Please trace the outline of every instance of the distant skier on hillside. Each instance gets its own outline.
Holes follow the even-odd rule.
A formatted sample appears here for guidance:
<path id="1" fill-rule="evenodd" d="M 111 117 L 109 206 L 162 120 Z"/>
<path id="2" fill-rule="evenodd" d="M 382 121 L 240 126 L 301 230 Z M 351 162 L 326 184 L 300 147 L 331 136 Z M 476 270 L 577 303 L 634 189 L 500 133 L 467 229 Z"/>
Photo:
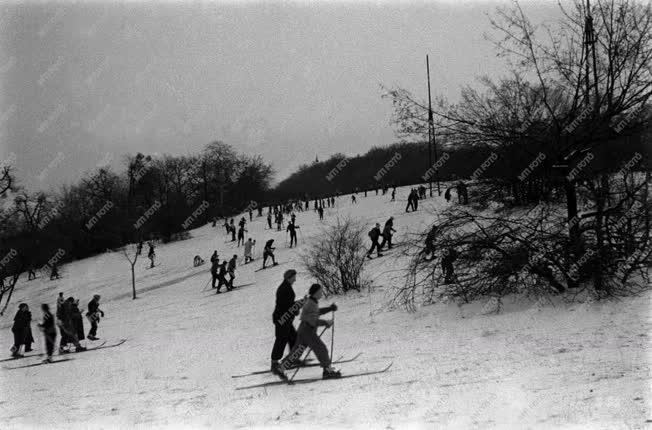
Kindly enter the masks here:
<path id="1" fill-rule="evenodd" d="M 273 252 L 275 248 L 273 245 L 274 239 L 271 239 L 266 242 L 263 252 L 263 270 L 266 266 L 266 264 L 267 258 L 271 257 L 274 266 L 278 264 L 275 260 L 275 258 Z"/>
<path id="2" fill-rule="evenodd" d="M 382 257 L 380 247 L 378 241 L 381 234 L 380 228 L 380 224 L 378 222 L 375 226 L 368 234 L 372 242 L 372 246 L 367 253 L 367 257 L 371 260 L 371 255 L 376 249 L 378 257 Z"/>
<path id="3" fill-rule="evenodd" d="M 149 258 L 151 263 L 150 268 L 153 268 L 154 266 L 155 254 L 154 245 L 152 242 L 148 242 L 149 250 L 148 254 L 148 258 Z"/>
<path id="4" fill-rule="evenodd" d="M 251 261 L 253 261 L 252 252 L 252 250 L 255 245 L 256 241 L 252 240 L 251 236 L 244 245 L 244 264 L 246 264 Z"/>
<path id="5" fill-rule="evenodd" d="M 50 280 L 56 279 L 60 279 L 59 271 L 58 270 L 57 264 L 56 262 L 52 264 L 51 269 Z"/>
<path id="6" fill-rule="evenodd" d="M 323 207 L 320 206 L 318 209 L 319 219 L 322 220 L 324 219 L 324 211 Z"/>
<path id="7" fill-rule="evenodd" d="M 392 235 L 395 231 L 393 228 L 393 221 L 394 219 L 392 215 L 386 222 L 383 229 L 382 234 L 383 240 L 379 248 L 381 251 L 383 248 L 387 242 L 388 249 L 392 249 Z"/>
<path id="8" fill-rule="evenodd" d="M 241 225 L 238 232 L 238 237 L 237 246 L 239 247 L 242 241 L 243 246 L 245 242 L 245 237 L 244 233 L 248 231 L 244 228 L 244 225 Z"/>
<path id="9" fill-rule="evenodd" d="M 212 289 L 216 288 L 215 283 L 218 278 L 219 262 L 219 258 L 216 249 L 210 259 L 211 263 L 211 269 L 212 281 Z"/>
<path id="10" fill-rule="evenodd" d="M 96 293 L 88 304 L 88 310 L 86 314 L 87 318 L 91 324 L 91 328 L 87 337 L 91 340 L 98 340 L 97 333 L 98 326 L 101 317 L 104 318 L 104 312 L 99 308 L 100 304 L 99 302 L 101 297 Z"/>
<path id="11" fill-rule="evenodd" d="M 227 270 L 229 277 L 228 283 L 228 287 L 229 289 L 233 289 L 233 284 L 235 277 L 235 272 L 237 265 L 237 255 L 234 254 L 231 260 L 229 261 Z"/>
<path id="12" fill-rule="evenodd" d="M 218 284 L 216 288 L 216 294 L 219 294 L 221 292 L 220 290 L 223 285 L 227 288 L 227 291 L 230 291 L 231 289 L 228 282 L 226 278 L 226 276 L 228 272 L 227 265 L 227 261 L 223 261 L 220 266 L 219 268 L 219 272 L 217 276 L 218 282 Z"/>
<path id="13" fill-rule="evenodd" d="M 31 325 L 31 313 L 27 304 L 23 303 L 20 303 L 16 314 L 13 321 L 12 330 L 14 341 L 13 345 L 10 350 L 12 354 L 12 357 L 17 358 L 22 356 L 20 353 L 21 346 L 25 345 L 25 352 L 31 351 L 31 345 L 34 341 L 31 332 L 30 323 Z"/>
<path id="14" fill-rule="evenodd" d="M 230 225 L 229 227 L 231 235 L 231 241 L 236 241 L 236 228 L 234 222 L 234 221 L 233 217 L 230 221 Z"/>
<path id="15" fill-rule="evenodd" d="M 300 228 L 296 225 L 294 220 L 293 219 L 292 222 L 288 223 L 287 231 L 290 233 L 290 242 L 289 247 L 292 248 L 294 242 L 295 247 L 297 244 L 297 236 L 296 229 Z"/>
<path id="16" fill-rule="evenodd" d="M 272 210 L 268 211 L 267 218 L 268 228 L 271 229 L 272 229 L 272 215 L 271 211 Z"/>
<path id="17" fill-rule="evenodd" d="M 357 202 L 357 200 L 355 194 L 352 194 L 351 197 L 351 202 L 352 204 L 356 204 Z"/>
<path id="18" fill-rule="evenodd" d="M 434 242 L 436 238 L 437 231 L 437 227 L 438 226 L 434 225 L 426 236 L 424 249 L 419 254 L 424 254 L 424 258 L 431 260 L 435 258 L 435 249 Z M 426 257 L 430 254 L 430 258 Z"/>
<path id="19" fill-rule="evenodd" d="M 391 200 L 389 201 L 395 201 L 396 189 L 396 187 L 394 187 L 391 194 Z"/>
<path id="20" fill-rule="evenodd" d="M 296 336 L 296 342 L 290 353 L 278 368 L 276 374 L 286 380 L 285 371 L 292 365 L 299 360 L 306 348 L 310 348 L 316 356 L 323 370 L 323 379 L 332 379 L 341 377 L 341 373 L 332 367 L 327 347 L 320 338 L 316 331 L 319 326 L 333 327 L 333 319 L 326 320 L 318 318 L 324 314 L 338 309 L 334 303 L 327 307 L 319 308 L 319 300 L 323 295 L 322 287 L 318 284 L 312 284 L 309 290 L 309 295 L 302 302 L 300 317 L 301 322 Z"/>
<path id="21" fill-rule="evenodd" d="M 43 314 L 43 318 L 42 323 L 38 324 L 38 327 L 42 330 L 44 337 L 45 341 L 46 353 L 46 357 L 43 361 L 44 363 L 48 363 L 52 362 L 52 357 L 55 345 L 56 339 L 57 334 L 55 324 L 55 319 L 49 309 L 49 304 L 42 304 L 41 307 Z"/>
<path id="22" fill-rule="evenodd" d="M 290 269 L 284 273 L 282 282 L 276 290 L 275 298 L 275 307 L 272 316 L 275 329 L 275 339 L 271 354 L 271 371 L 280 376 L 285 374 L 278 364 L 283 355 L 286 345 L 292 350 L 295 346 L 297 339 L 297 333 L 293 325 L 293 321 L 300 311 L 301 302 L 295 302 L 295 293 L 293 289 L 293 285 L 296 280 L 296 270 Z"/>

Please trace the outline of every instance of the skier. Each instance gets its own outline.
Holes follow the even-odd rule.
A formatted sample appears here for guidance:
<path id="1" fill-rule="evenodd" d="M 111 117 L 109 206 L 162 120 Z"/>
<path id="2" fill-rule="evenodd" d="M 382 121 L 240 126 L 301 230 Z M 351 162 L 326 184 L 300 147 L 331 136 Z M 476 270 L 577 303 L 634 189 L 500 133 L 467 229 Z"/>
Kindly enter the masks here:
<path id="1" fill-rule="evenodd" d="M 444 196 L 447 202 L 449 202 L 451 198 L 451 189 L 450 187 L 446 189 Z"/>
<path id="2" fill-rule="evenodd" d="M 150 263 L 150 268 L 154 268 L 154 262 L 155 256 L 154 245 L 152 242 L 148 242 L 149 250 L 148 255 L 149 260 L 150 258 L 151 265 Z"/>
<path id="3" fill-rule="evenodd" d="M 88 339 L 94 341 L 99 339 L 96 335 L 100 317 L 104 318 L 104 313 L 99 307 L 99 303 L 101 296 L 96 293 L 88 304 L 88 310 L 86 316 L 89 321 L 91 325 L 91 328 L 88 335 Z"/>
<path id="4" fill-rule="evenodd" d="M 387 242 L 388 249 L 392 249 L 392 233 L 397 231 L 393 229 L 393 216 L 386 221 L 383 229 L 382 234 L 383 239 L 380 245 L 379 249 L 382 250 Z"/>
<path id="5" fill-rule="evenodd" d="M 57 279 L 61 278 L 60 277 L 58 270 L 57 263 L 53 263 L 51 267 L 51 269 L 50 280 Z"/>
<path id="6" fill-rule="evenodd" d="M 236 241 L 236 228 L 234 224 L 234 220 L 233 217 L 230 221 L 230 226 L 229 226 L 232 237 L 232 240 L 230 241 Z"/>
<path id="7" fill-rule="evenodd" d="M 295 225 L 295 223 L 293 219 L 292 222 L 288 223 L 287 231 L 289 231 L 290 235 L 290 249 L 293 245 L 293 241 L 295 246 L 297 245 L 297 235 L 296 231 L 299 227 Z"/>
<path id="8" fill-rule="evenodd" d="M 235 272 L 237 264 L 237 255 L 234 254 L 231 260 L 229 261 L 228 266 L 228 274 L 230 279 L 229 280 L 227 286 L 227 290 L 231 290 L 235 287 L 233 287 L 233 282 L 235 278 Z"/>
<path id="9" fill-rule="evenodd" d="M 289 345 L 290 350 L 294 349 L 297 339 L 297 333 L 293 325 L 293 321 L 300 311 L 301 302 L 295 302 L 295 293 L 293 289 L 293 285 L 296 280 L 296 270 L 290 269 L 283 274 L 283 281 L 277 289 L 276 294 L 275 308 L 272 315 L 275 328 L 275 340 L 271 355 L 271 371 L 279 376 L 284 374 L 280 367 L 279 362 L 283 356 L 286 345 Z"/>
<path id="10" fill-rule="evenodd" d="M 320 338 L 317 332 L 318 326 L 325 326 L 329 328 L 333 326 L 333 320 L 324 320 L 319 318 L 319 316 L 329 312 L 337 310 L 337 306 L 333 303 L 329 307 L 319 308 L 319 300 L 323 295 L 322 287 L 318 284 L 312 284 L 309 290 L 309 294 L 303 301 L 300 318 L 301 322 L 297 334 L 297 339 L 295 345 L 290 353 L 279 367 L 277 373 L 281 378 L 286 379 L 284 372 L 295 362 L 300 358 L 306 347 L 310 348 L 315 354 L 318 359 L 323 370 L 323 379 L 332 379 L 341 377 L 341 373 L 332 367 L 327 347 Z"/>
<path id="11" fill-rule="evenodd" d="M 274 266 L 278 264 L 275 260 L 274 253 L 273 255 L 273 250 L 276 248 L 273 245 L 274 239 L 271 239 L 266 242 L 263 253 L 263 269 L 265 268 L 267 259 L 269 257 L 271 257 Z"/>
<path id="12" fill-rule="evenodd" d="M 219 258 L 216 249 L 210 259 L 211 263 L 212 287 L 213 289 L 216 288 L 215 283 L 218 277 L 219 262 Z"/>
<path id="13" fill-rule="evenodd" d="M 61 307 L 64 303 L 65 302 L 65 298 L 63 296 L 63 292 L 60 292 L 58 297 L 57 300 L 57 313 Z"/>
<path id="14" fill-rule="evenodd" d="M 357 202 L 355 194 L 352 194 L 351 197 L 351 202 L 352 204 L 356 204 Z"/>
<path id="15" fill-rule="evenodd" d="M 61 353 L 69 352 L 63 348 L 72 342 L 76 347 L 76 351 L 81 351 L 86 350 L 79 342 L 76 335 L 72 321 L 72 305 L 74 302 L 74 297 L 70 297 L 65 300 L 57 312 L 57 322 L 59 326 L 61 335 L 59 351 Z"/>
<path id="16" fill-rule="evenodd" d="M 437 226 L 433 225 L 425 240 L 425 245 L 424 249 L 419 254 L 424 254 L 424 258 L 429 254 L 432 256 L 428 260 L 430 261 L 435 258 L 435 251 L 434 242 L 436 237 L 437 231 Z"/>
<path id="17" fill-rule="evenodd" d="M 396 189 L 396 187 L 394 187 L 391 194 L 391 201 L 395 201 Z"/>
<path id="18" fill-rule="evenodd" d="M 244 246 L 245 241 L 244 237 L 244 233 L 248 231 L 245 229 L 243 224 L 242 223 L 238 232 L 238 240 L 237 245 L 239 248 L 241 241 Z"/>
<path id="19" fill-rule="evenodd" d="M 36 275 L 34 270 L 32 266 L 29 266 L 27 270 L 28 270 L 28 280 L 31 280 L 36 279 Z"/>
<path id="20" fill-rule="evenodd" d="M 324 216 L 324 211 L 323 207 L 320 206 L 318 209 L 319 219 L 322 220 L 323 220 Z"/>
<path id="21" fill-rule="evenodd" d="M 443 257 L 441 263 L 445 278 L 445 283 L 448 284 L 453 283 L 455 280 L 454 268 L 453 264 L 457 259 L 459 254 L 453 247 L 449 247 L 447 251 Z"/>
<path id="22" fill-rule="evenodd" d="M 219 294 L 222 286 L 223 284 L 227 289 L 227 291 L 230 291 L 231 289 L 227 280 L 226 279 L 226 275 L 228 271 L 227 268 L 227 261 L 223 261 L 220 266 L 219 268 L 219 272 L 217 276 L 218 280 L 217 291 L 216 289 L 216 294 Z"/>
<path id="23" fill-rule="evenodd" d="M 370 249 L 367 254 L 367 258 L 371 259 L 371 255 L 374 251 L 374 248 L 377 252 L 377 256 L 382 258 L 380 247 L 378 241 L 381 234 L 380 228 L 380 224 L 377 222 L 375 226 L 368 234 L 372 242 L 372 245 Z"/>
<path id="24" fill-rule="evenodd" d="M 256 242 L 254 239 L 252 242 L 251 236 L 244 245 L 244 264 L 246 264 L 251 261 L 253 261 L 252 253 L 252 249 Z"/>
<path id="25" fill-rule="evenodd" d="M 271 211 L 272 210 L 268 211 L 267 218 L 268 228 L 271 229 L 272 229 L 272 216 Z"/>
<path id="26" fill-rule="evenodd" d="M 85 333 L 83 323 L 83 319 L 82 314 L 79 308 L 79 299 L 72 302 L 70 307 L 71 313 L 70 313 L 72 325 L 76 336 L 78 340 L 85 340 Z"/>
<path id="27" fill-rule="evenodd" d="M 136 254 L 137 256 L 141 255 L 143 246 L 143 242 L 141 238 L 137 246 L 137 250 Z"/>
<path id="28" fill-rule="evenodd" d="M 277 217 L 277 231 L 281 231 L 282 226 L 283 222 L 283 215 L 282 211 L 279 211 Z"/>
<path id="29" fill-rule="evenodd" d="M 22 345 L 25 345 L 25 352 L 31 352 L 31 345 L 34 341 L 31 332 L 30 324 L 31 320 L 31 313 L 27 304 L 23 303 L 20 303 L 16 314 L 14 318 L 14 322 L 12 327 L 12 331 L 14 338 L 14 343 L 10 350 L 14 358 L 23 357 L 20 353 L 20 349 Z"/>
<path id="30" fill-rule="evenodd" d="M 42 361 L 45 363 L 51 363 L 57 334 L 55 326 L 55 321 L 54 317 L 50 311 L 48 304 L 42 304 L 41 308 L 43 312 L 43 322 L 37 325 L 42 330 L 45 340 L 46 353 L 47 357 Z"/>
<path id="31" fill-rule="evenodd" d="M 249 216 L 250 220 L 250 222 L 252 221 L 253 213 L 253 211 L 251 207 L 250 207 L 248 211 Z"/>
<path id="32" fill-rule="evenodd" d="M 468 204 L 468 193 L 466 184 L 462 181 L 459 181 L 457 185 L 458 201 L 459 204 Z"/>

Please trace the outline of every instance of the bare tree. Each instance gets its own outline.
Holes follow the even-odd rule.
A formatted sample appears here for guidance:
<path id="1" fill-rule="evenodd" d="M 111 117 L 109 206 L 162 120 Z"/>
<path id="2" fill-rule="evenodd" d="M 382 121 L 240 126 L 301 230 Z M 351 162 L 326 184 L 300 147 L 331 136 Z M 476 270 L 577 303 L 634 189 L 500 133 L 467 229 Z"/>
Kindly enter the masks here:
<path id="1" fill-rule="evenodd" d="M 136 247 L 127 245 L 122 250 L 123 254 L 127 260 L 130 264 L 131 271 L 132 289 L 132 299 L 136 299 L 135 271 L 135 265 L 138 259 L 139 253 Z M 134 248 L 130 252 L 129 248 Z"/>

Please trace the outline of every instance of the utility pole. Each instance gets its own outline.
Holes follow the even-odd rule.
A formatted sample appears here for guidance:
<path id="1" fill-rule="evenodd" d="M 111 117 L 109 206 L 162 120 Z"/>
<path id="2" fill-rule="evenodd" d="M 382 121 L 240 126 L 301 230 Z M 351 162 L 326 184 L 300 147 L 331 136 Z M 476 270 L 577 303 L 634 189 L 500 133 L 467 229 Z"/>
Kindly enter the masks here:
<path id="1" fill-rule="evenodd" d="M 435 141 L 435 136 L 433 115 L 431 101 L 430 77 L 429 72 L 429 58 L 426 54 L 427 72 L 428 94 L 428 101 L 429 105 L 428 112 L 428 147 L 429 151 L 428 170 L 433 167 L 432 160 L 432 154 L 434 148 L 434 154 L 435 164 L 437 164 L 438 159 Z M 441 193 L 439 180 L 438 167 L 435 171 L 437 185 L 438 195 L 441 196 Z M 432 180 L 429 176 L 429 193 L 431 198 L 433 194 L 432 189 Z"/>

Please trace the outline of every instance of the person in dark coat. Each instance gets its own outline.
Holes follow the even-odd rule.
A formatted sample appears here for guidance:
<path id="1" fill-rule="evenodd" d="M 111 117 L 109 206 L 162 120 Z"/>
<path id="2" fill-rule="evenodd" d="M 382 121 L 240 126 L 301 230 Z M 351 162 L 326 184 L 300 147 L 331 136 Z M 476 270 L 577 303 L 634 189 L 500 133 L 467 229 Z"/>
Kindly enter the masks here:
<path id="1" fill-rule="evenodd" d="M 11 349 L 12 357 L 21 357 L 20 350 L 21 346 L 25 345 L 26 352 L 31 349 L 31 344 L 33 340 L 30 327 L 31 317 L 31 312 L 30 312 L 27 304 L 21 303 L 15 316 L 12 328 L 12 332 L 14 337 L 14 343 Z M 30 348 L 27 348 L 29 344 Z"/>
<path id="2" fill-rule="evenodd" d="M 226 277 L 228 271 L 227 268 L 227 261 L 223 261 L 221 265 L 219 267 L 219 272 L 217 276 L 218 282 L 216 293 L 216 294 L 220 293 L 220 288 L 221 290 L 222 285 L 226 286 L 227 290 L 228 291 L 232 290 L 231 289 L 227 280 Z"/>
<path id="3" fill-rule="evenodd" d="M 71 320 L 75 333 L 77 340 L 85 340 L 85 332 L 83 322 L 83 317 L 80 309 L 79 308 L 79 302 L 80 301 L 76 300 L 71 303 Z"/>
<path id="4" fill-rule="evenodd" d="M 72 306 L 74 302 L 74 297 L 69 297 L 61 306 L 57 312 L 57 319 L 61 334 L 59 352 L 61 353 L 68 352 L 64 349 L 69 343 L 73 343 L 76 347 L 76 351 L 82 351 L 87 348 L 82 347 L 77 338 L 72 316 L 73 313 Z"/>
<path id="5" fill-rule="evenodd" d="M 97 340 L 99 339 L 96 335 L 100 317 L 104 317 L 104 313 L 99 307 L 100 295 L 96 294 L 88 304 L 88 312 L 85 314 L 91 324 L 91 328 L 88 335 L 88 339 L 93 340 Z"/>
<path id="6" fill-rule="evenodd" d="M 54 349 L 57 334 L 55 324 L 55 318 L 52 314 L 49 309 L 49 305 L 45 304 L 41 304 L 41 308 L 43 312 L 43 319 L 42 323 L 38 324 L 39 327 L 42 331 L 45 339 L 46 353 L 47 356 L 44 362 L 52 362 L 52 357 Z"/>
<path id="7" fill-rule="evenodd" d="M 379 238 L 381 234 L 380 228 L 380 224 L 377 222 L 375 226 L 368 234 L 372 242 L 372 245 L 370 249 L 367 253 L 367 257 L 371 260 L 371 255 L 376 249 L 378 258 L 383 256 L 380 251 L 380 246 L 378 242 Z"/>
<path id="8" fill-rule="evenodd" d="M 383 240 L 380 245 L 379 250 L 383 249 L 387 242 L 388 249 L 392 249 L 392 235 L 395 231 L 393 228 L 393 217 L 390 217 L 386 222 L 382 234 Z"/>
<path id="9" fill-rule="evenodd" d="M 273 265 L 277 265 L 277 263 L 274 256 L 273 251 L 276 248 L 273 245 L 274 239 L 269 239 L 266 243 L 264 247 L 263 254 L 263 270 L 266 266 L 266 264 L 267 258 L 271 257 L 273 264 Z"/>
<path id="10" fill-rule="evenodd" d="M 295 247 L 297 244 L 297 235 L 296 230 L 300 227 L 296 226 L 294 216 L 293 219 L 288 224 L 286 231 L 290 233 L 290 243 L 289 247 L 291 248 L 293 245 L 293 243 Z"/>
<path id="11" fill-rule="evenodd" d="M 275 308 L 272 316 L 275 329 L 275 340 L 271 355 L 271 371 L 276 374 L 282 374 L 283 372 L 279 366 L 279 362 L 283 356 L 286 345 L 292 350 L 296 344 L 297 338 L 297 333 L 293 324 L 294 319 L 299 313 L 302 305 L 302 301 L 295 301 L 296 296 L 292 286 L 296 280 L 296 270 L 290 269 L 284 273 L 284 279 L 277 289 L 276 294 Z"/>
<path id="12" fill-rule="evenodd" d="M 445 278 L 445 283 L 448 284 L 455 282 L 455 276 L 453 263 L 457 260 L 459 253 L 452 247 L 450 247 L 442 258 L 441 265 L 442 263 L 442 270 L 444 274 Z"/>

